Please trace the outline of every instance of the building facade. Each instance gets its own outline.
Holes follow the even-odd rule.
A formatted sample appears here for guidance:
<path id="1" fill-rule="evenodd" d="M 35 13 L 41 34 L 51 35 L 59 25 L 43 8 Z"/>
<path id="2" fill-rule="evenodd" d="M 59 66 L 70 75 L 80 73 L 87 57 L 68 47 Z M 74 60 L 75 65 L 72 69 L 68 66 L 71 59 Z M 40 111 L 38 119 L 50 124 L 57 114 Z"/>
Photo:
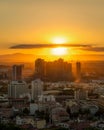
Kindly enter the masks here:
<path id="1" fill-rule="evenodd" d="M 23 65 L 13 65 L 12 70 L 12 80 L 16 81 L 17 80 L 22 80 L 22 75 Z"/>
<path id="2" fill-rule="evenodd" d="M 25 97 L 29 92 L 28 86 L 26 82 L 22 81 L 14 81 L 10 82 L 10 83 L 8 87 L 8 97 L 16 98 Z"/>
<path id="3" fill-rule="evenodd" d="M 43 94 L 43 82 L 39 79 L 35 79 L 37 80 L 32 81 L 31 86 L 32 86 L 31 91 L 32 100 L 39 98 L 37 97 Z"/>

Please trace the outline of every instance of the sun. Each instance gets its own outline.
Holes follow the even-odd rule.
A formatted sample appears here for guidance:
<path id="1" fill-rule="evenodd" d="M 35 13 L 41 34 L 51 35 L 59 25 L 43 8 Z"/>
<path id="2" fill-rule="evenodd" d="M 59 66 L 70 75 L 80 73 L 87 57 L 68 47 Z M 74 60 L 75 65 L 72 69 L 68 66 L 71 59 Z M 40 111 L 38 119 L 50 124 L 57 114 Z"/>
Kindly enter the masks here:
<path id="1" fill-rule="evenodd" d="M 67 48 L 63 47 L 56 47 L 58 48 L 53 48 L 51 52 L 52 52 L 53 55 L 58 55 L 56 56 L 65 55 L 69 52 L 67 52 Z"/>
<path id="2" fill-rule="evenodd" d="M 51 49 L 51 52 L 53 55 L 56 55 L 56 56 L 62 56 L 62 55 L 66 55 L 68 53 L 68 49 L 66 47 L 63 47 L 61 46 L 63 44 L 67 43 L 67 39 L 65 37 L 62 37 L 60 36 L 60 37 L 54 37 L 54 38 L 52 38 L 52 42 L 53 44 L 59 44 L 59 47 L 56 47 L 56 48 Z M 61 44 L 61 45 L 60 44 Z"/>
<path id="3" fill-rule="evenodd" d="M 52 43 L 57 44 L 63 44 L 67 42 L 67 40 L 65 38 L 61 37 L 56 37 L 52 39 Z"/>

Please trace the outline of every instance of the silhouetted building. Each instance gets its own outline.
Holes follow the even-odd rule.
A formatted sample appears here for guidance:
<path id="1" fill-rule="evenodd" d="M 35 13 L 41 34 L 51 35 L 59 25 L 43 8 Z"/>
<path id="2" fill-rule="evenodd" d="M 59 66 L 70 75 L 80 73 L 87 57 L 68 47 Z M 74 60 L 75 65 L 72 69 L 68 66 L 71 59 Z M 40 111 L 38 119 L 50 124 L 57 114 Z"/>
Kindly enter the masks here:
<path id="1" fill-rule="evenodd" d="M 45 76 L 45 61 L 42 59 L 37 59 L 35 62 L 35 77 L 37 78 L 41 78 L 39 79 L 43 80 Z"/>
<path id="2" fill-rule="evenodd" d="M 12 80 L 16 81 L 17 80 L 22 80 L 22 73 L 23 65 L 14 65 L 12 68 Z"/>
<path id="3" fill-rule="evenodd" d="M 41 59 L 37 59 L 35 63 L 35 74 L 36 78 L 39 78 L 43 80 L 52 81 L 72 81 L 73 76 L 72 75 L 72 64 L 67 62 L 64 62 L 63 59 L 59 59 L 55 61 L 51 62 L 47 62 Z"/>
<path id="4" fill-rule="evenodd" d="M 76 80 L 79 81 L 81 80 L 81 64 L 82 63 L 78 62 L 76 64 Z"/>

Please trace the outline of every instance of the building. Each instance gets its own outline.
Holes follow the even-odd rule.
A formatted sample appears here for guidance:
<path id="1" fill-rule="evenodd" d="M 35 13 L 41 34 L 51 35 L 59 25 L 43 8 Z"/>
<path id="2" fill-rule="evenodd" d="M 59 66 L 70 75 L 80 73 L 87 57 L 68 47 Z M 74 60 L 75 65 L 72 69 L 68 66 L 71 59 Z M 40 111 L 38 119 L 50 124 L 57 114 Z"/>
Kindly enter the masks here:
<path id="1" fill-rule="evenodd" d="M 57 105 L 57 103 L 54 96 L 52 95 L 41 95 L 40 97 L 39 95 L 38 101 L 38 105 L 39 111 L 45 111 L 50 112 L 52 108 L 56 107 Z M 59 104 L 58 103 L 58 105 L 59 105 Z"/>
<path id="2" fill-rule="evenodd" d="M 24 97 L 28 95 L 29 91 L 27 83 L 23 81 L 14 81 L 10 82 L 10 83 L 8 87 L 8 97 L 17 98 Z"/>
<path id="3" fill-rule="evenodd" d="M 35 121 L 36 128 L 38 129 L 42 129 L 46 127 L 46 120 L 42 119 L 44 120 L 39 120 L 39 119 Z"/>
<path id="4" fill-rule="evenodd" d="M 31 91 L 32 100 L 39 98 L 37 97 L 43 94 L 43 82 L 39 79 L 35 79 L 37 80 L 32 81 L 31 86 L 32 86 Z"/>
<path id="5" fill-rule="evenodd" d="M 51 114 L 51 119 L 53 124 L 61 123 L 62 122 L 69 121 L 69 115 L 64 108 L 60 107 L 55 107 L 57 108 L 53 108 Z"/>
<path id="6" fill-rule="evenodd" d="M 44 120 L 39 120 L 41 119 L 34 120 L 34 118 L 30 116 L 28 117 L 29 116 L 25 117 L 21 117 L 17 116 L 16 119 L 16 125 L 20 126 L 27 125 L 31 125 L 33 129 L 34 128 L 37 129 L 35 128 L 40 129 L 42 129 L 46 127 L 46 121 Z"/>
<path id="7" fill-rule="evenodd" d="M 12 80 L 16 81 L 17 80 L 22 80 L 22 73 L 23 65 L 13 65 L 12 70 Z"/>
<path id="8" fill-rule="evenodd" d="M 72 81 L 73 77 L 72 72 L 72 64 L 64 61 L 64 60 L 60 58 L 60 59 L 57 60 L 52 62 L 47 62 L 42 59 L 37 59 L 35 62 L 35 77 L 38 78 L 39 78 L 45 81 Z"/>
<path id="9" fill-rule="evenodd" d="M 63 62 L 65 61 L 62 59 L 58 59 L 58 60 L 51 62 L 46 62 L 46 76 L 49 81 L 71 81 L 72 79 L 72 64 L 67 62 Z"/>
<path id="10" fill-rule="evenodd" d="M 79 111 L 79 106 L 77 102 L 73 100 L 66 100 L 65 103 L 66 109 L 69 109 L 71 114 L 74 113 L 78 113 Z"/>
<path id="11" fill-rule="evenodd" d="M 56 102 L 55 97 L 52 95 L 41 95 L 40 97 L 39 95 L 38 101 L 41 102 L 45 103 L 46 102 Z"/>
<path id="12" fill-rule="evenodd" d="M 84 100 L 88 99 L 88 90 L 82 89 L 77 89 L 75 92 L 74 98 L 76 99 L 74 100 Z"/>
<path id="13" fill-rule="evenodd" d="M 99 109 L 100 108 L 96 105 L 92 104 L 86 104 L 88 103 L 84 104 L 83 104 L 81 108 L 83 110 L 81 111 L 89 110 L 90 114 L 92 114 L 92 115 L 96 114 L 96 113 Z"/>
<path id="14" fill-rule="evenodd" d="M 35 77 L 40 79 L 43 80 L 45 75 L 45 61 L 42 59 L 37 59 L 35 62 Z"/>
<path id="15" fill-rule="evenodd" d="M 34 115 L 37 110 L 38 110 L 38 105 L 34 103 L 30 103 L 30 115 Z"/>
<path id="16" fill-rule="evenodd" d="M 34 117 L 27 117 L 29 116 L 25 117 L 21 117 L 17 116 L 16 119 L 16 125 L 20 125 L 20 126 L 28 124 L 27 125 L 31 124 L 29 125 L 32 125 L 34 128 L 35 126 L 35 122 L 33 118 Z"/>
<path id="17" fill-rule="evenodd" d="M 78 62 L 76 64 L 76 80 L 79 81 L 81 80 L 81 64 L 82 63 Z"/>
<path id="18" fill-rule="evenodd" d="M 25 98 L 8 98 L 9 104 L 9 105 L 20 108 L 24 106 L 26 107 L 26 105 L 28 102 L 28 97 L 23 97 Z"/>

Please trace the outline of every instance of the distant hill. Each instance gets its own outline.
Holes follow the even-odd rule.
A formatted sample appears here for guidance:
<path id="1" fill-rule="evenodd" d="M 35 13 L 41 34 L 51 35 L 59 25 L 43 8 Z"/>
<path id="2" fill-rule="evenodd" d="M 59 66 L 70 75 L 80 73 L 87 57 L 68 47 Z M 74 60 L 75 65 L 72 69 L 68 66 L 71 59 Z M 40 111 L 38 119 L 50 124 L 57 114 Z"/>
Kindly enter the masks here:
<path id="1" fill-rule="evenodd" d="M 0 55 L 0 62 L 3 63 L 17 62 L 34 62 L 34 61 L 36 57 L 34 55 L 30 54 L 14 53 L 16 54 L 12 54 Z"/>
<path id="2" fill-rule="evenodd" d="M 0 55 L 0 64 L 3 63 L 8 63 L 8 64 L 12 62 L 13 63 L 20 63 L 29 62 L 33 62 L 38 58 L 44 58 L 46 60 L 53 60 L 51 59 L 55 60 L 57 57 L 54 56 L 53 58 L 50 58 L 50 56 L 41 55 L 27 54 L 17 53 L 12 54 Z M 73 61 L 77 61 L 77 60 L 81 61 L 79 60 L 86 61 L 104 61 L 104 55 L 71 55 L 69 59 L 68 60 L 68 61 L 72 60 Z M 62 58 L 61 56 L 60 58 Z"/>

